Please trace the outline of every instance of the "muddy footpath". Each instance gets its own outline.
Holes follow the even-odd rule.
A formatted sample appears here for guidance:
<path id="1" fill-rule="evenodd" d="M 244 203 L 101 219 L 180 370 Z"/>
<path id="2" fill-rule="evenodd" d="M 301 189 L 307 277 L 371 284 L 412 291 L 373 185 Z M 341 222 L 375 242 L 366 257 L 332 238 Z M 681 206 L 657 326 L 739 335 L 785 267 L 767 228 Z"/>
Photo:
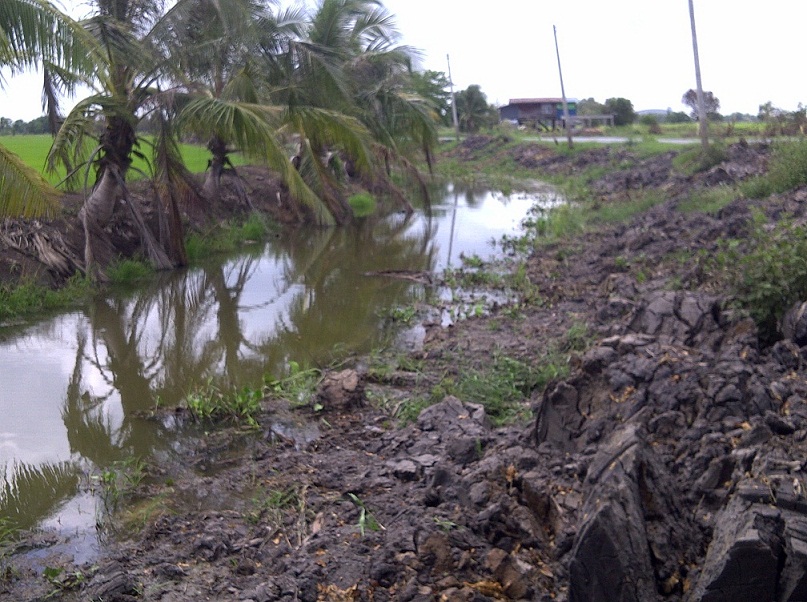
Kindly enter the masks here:
<path id="1" fill-rule="evenodd" d="M 638 189 L 657 188 L 666 200 L 627 222 L 602 226 L 582 236 L 539 246 L 527 261 L 527 275 L 541 299 L 444 326 L 426 322 L 424 343 L 385 371 L 370 370 L 365 357 L 327 373 L 311 403 L 297 409 L 267 396 L 258 429 L 213 428 L 197 437 L 174 466 L 153 463 L 103 539 L 101 558 L 80 567 L 63 558 L 48 558 L 47 565 L 62 568 L 49 578 L 18 554 L 0 559 L 0 601 L 66 600 L 121 601 L 486 601 L 493 600 L 797 602 L 807 600 L 807 316 L 798 311 L 780 341 L 762 345 L 755 323 L 737 311 L 695 263 L 671 259 L 714 253 L 721 238 L 743 239 L 758 209 L 770 219 L 802 219 L 807 202 L 805 188 L 759 202 L 738 198 L 715 214 L 678 210 L 693 189 L 733 182 L 765 172 L 768 147 L 740 144 L 729 147 L 725 163 L 692 177 L 673 170 L 673 153 L 642 160 L 625 147 L 601 148 L 568 158 L 533 144 L 510 151 L 519 166 L 562 175 L 594 164 L 609 167 L 591 186 L 602 203 L 619 203 Z M 395 413 L 396 402 L 424 394 L 459 371 L 489 365 L 494 353 L 536 363 L 578 326 L 585 325 L 585 344 L 568 351 L 569 372 L 523 400 L 529 419 L 496 428 L 482 406 L 448 395 L 402 427 Z M 470 138 L 453 153 L 470 160 L 502 143 L 494 138 Z M 51 543 L 32 534 L 17 551 Z"/>

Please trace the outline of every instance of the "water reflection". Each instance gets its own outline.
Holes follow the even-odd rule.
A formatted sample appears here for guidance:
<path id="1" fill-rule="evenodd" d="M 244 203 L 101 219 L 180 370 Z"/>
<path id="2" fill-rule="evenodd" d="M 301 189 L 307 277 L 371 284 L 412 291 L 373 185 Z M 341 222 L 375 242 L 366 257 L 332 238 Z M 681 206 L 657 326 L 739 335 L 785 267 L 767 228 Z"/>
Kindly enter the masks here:
<path id="1" fill-rule="evenodd" d="M 175 450 L 177 433 L 144 417 L 156 404 L 177 405 L 191 391 L 212 378 L 232 386 L 257 385 L 266 372 L 282 377 L 291 361 L 304 365 L 323 365 L 339 354 L 367 351 L 387 337 L 385 315 L 391 307 L 415 303 L 427 293 L 423 284 L 378 274 L 439 271 L 457 261 L 460 254 L 488 257 L 496 251 L 489 242 L 515 231 L 535 199 L 521 195 L 509 197 L 457 186 L 447 186 L 428 210 L 411 215 L 397 214 L 378 220 L 365 220 L 348 229 L 304 229 L 244 253 L 183 272 L 162 274 L 137 290 L 100 297 L 82 311 L 55 317 L 32 326 L 0 328 L 0 468 L 0 517 L 28 527 L 45 518 L 76 491 L 82 476 L 134 457 L 165 457 Z"/>

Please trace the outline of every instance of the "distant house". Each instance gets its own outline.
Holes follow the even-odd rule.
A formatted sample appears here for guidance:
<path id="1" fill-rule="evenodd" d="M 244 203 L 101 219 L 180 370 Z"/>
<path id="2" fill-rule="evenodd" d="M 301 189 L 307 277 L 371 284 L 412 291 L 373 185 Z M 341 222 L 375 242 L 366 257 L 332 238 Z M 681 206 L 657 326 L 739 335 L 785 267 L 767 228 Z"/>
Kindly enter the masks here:
<path id="1" fill-rule="evenodd" d="M 535 127 L 542 127 L 548 130 L 555 129 L 559 122 L 564 127 L 564 111 L 562 98 L 531 98 L 527 99 L 510 99 L 509 104 L 499 109 L 501 119 L 524 125 Z M 570 118 L 577 116 L 577 99 L 567 99 L 568 110 Z"/>

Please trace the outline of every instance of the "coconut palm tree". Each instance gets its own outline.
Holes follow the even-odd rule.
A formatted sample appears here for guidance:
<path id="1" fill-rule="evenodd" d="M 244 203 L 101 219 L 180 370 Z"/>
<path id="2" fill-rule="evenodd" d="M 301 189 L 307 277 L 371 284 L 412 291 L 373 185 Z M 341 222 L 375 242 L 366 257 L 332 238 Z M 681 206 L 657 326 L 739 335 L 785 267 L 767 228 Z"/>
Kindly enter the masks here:
<path id="1" fill-rule="evenodd" d="M 88 53 L 86 47 L 82 45 L 77 24 L 46 0 L 3 0 L 0 4 L 0 66 L 9 68 L 12 75 L 25 70 L 48 64 L 54 67 L 86 72 L 88 68 Z M 35 216 L 55 211 L 57 207 L 57 191 L 35 170 L 27 166 L 15 155 L 0 145 L 0 216 L 18 215 Z M 0 79 L 0 87 L 5 83 Z"/>
<path id="2" fill-rule="evenodd" d="M 126 179 L 135 155 L 145 156 L 137 132 L 138 121 L 145 116 L 160 109 L 170 95 L 160 90 L 159 81 L 166 67 L 151 43 L 150 32 L 163 14 L 161 0 L 94 0 L 96 14 L 81 24 L 94 41 L 98 61 L 94 79 L 86 81 L 94 92 L 78 102 L 66 118 L 55 139 L 48 159 L 52 167 L 70 157 L 73 165 L 84 165 L 84 182 L 89 183 L 92 167 L 95 171 L 93 189 L 87 196 L 79 215 L 83 224 L 85 236 L 84 258 L 88 274 L 97 279 L 105 279 L 104 268 L 114 257 L 116 250 L 104 228 L 111 220 L 119 200 L 127 206 L 141 239 L 146 255 L 157 269 L 166 269 L 182 263 L 182 253 L 169 257 L 166 248 L 175 250 L 182 240 L 176 241 L 180 227 L 175 222 L 179 213 L 172 207 L 165 207 L 156 213 L 162 221 L 160 231 L 172 232 L 171 240 L 160 243 L 145 219 L 138 203 L 129 193 Z M 175 164 L 178 152 L 163 161 Z M 157 148 L 171 149 L 167 144 Z"/>
<path id="3" fill-rule="evenodd" d="M 313 177 L 306 184 L 305 170 L 298 170 L 289 160 L 285 142 L 291 135 L 304 140 L 320 139 L 350 149 L 362 165 L 368 164 L 367 133 L 359 122 L 338 112 L 314 107 L 307 98 L 290 103 L 284 92 L 295 70 L 285 70 L 290 51 L 302 31 L 303 13 L 298 9 L 288 9 L 276 15 L 269 12 L 263 4 L 254 0 L 187 0 L 177 4 L 161 22 L 161 46 L 172 63 L 181 67 L 174 72 L 175 84 L 186 91 L 187 101 L 178 111 L 179 128 L 206 138 L 211 157 L 204 186 L 205 196 L 210 200 L 218 197 L 221 178 L 228 172 L 235 174 L 235 170 L 229 162 L 228 153 L 235 149 L 267 163 L 279 171 L 294 198 L 311 209 L 316 222 L 321 224 L 340 223 L 349 218 L 347 206 L 326 187 L 309 185 L 320 182 Z"/>
<path id="4" fill-rule="evenodd" d="M 411 174 L 417 173 L 408 158 L 414 150 L 425 152 L 426 161 L 431 165 L 431 150 L 436 142 L 436 113 L 413 92 L 409 76 L 415 53 L 409 48 L 396 45 L 399 35 L 392 16 L 378 0 L 321 0 L 316 11 L 311 15 L 307 32 L 304 60 L 296 61 L 301 67 L 298 88 L 308 85 L 310 103 L 341 111 L 356 118 L 371 135 L 376 168 L 365 174 L 370 181 L 383 181 L 384 188 L 394 190 L 388 178 L 391 162 L 401 163 Z M 313 166 L 323 154 L 323 149 L 313 144 L 306 158 Z M 350 173 L 354 158 L 347 152 L 345 158 Z M 398 194 L 400 200 L 411 210 L 403 194 Z M 318 174 L 324 177 L 327 172 L 321 169 Z"/>

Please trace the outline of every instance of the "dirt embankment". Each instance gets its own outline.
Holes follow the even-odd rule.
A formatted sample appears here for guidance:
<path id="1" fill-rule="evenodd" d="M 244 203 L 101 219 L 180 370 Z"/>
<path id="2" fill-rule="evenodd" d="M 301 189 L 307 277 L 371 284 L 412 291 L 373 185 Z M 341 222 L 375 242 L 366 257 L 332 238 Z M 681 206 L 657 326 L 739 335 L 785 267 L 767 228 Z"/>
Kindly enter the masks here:
<path id="1" fill-rule="evenodd" d="M 659 188 L 668 200 L 627 223 L 603 227 L 580 238 L 540 247 L 528 263 L 528 275 L 545 302 L 458 323 L 447 329 L 430 324 L 425 347 L 416 353 L 421 372 L 399 370 L 369 378 L 361 364 L 328 378 L 316 401 L 324 409 L 291 411 L 268 399 L 260 436 L 221 431 L 202 441 L 187 458 L 187 471 L 167 479 L 157 466 L 139 494 L 151 509 L 131 536 L 108 541 L 104 558 L 94 567 L 68 567 L 85 577 L 80 584 L 66 583 L 61 597 L 70 600 L 252 600 L 257 602 L 304 600 L 596 600 L 798 601 L 807 597 L 807 339 L 796 334 L 765 349 L 759 343 L 754 323 L 732 311 L 697 268 L 671 259 L 686 251 L 712 250 L 720 237 L 741 237 L 751 223 L 750 201 L 738 199 L 714 215 L 676 209 L 694 187 L 714 185 L 764 171 L 766 148 L 732 146 L 728 162 L 694 178 L 674 174 L 671 154 L 639 161 L 626 149 L 604 148 L 568 160 L 537 146 L 517 149 L 514 159 L 523 165 L 564 173 L 592 163 L 609 167 L 592 186 L 603 203 L 618 203 L 637 188 Z M 576 324 L 585 324 L 590 337 L 587 350 L 571 358 L 571 374 L 528 399 L 536 417 L 528 423 L 493 429 L 482 408 L 451 396 L 431 407 L 405 428 L 396 428 L 388 407 L 373 400 L 414 396 L 464 366 L 489 364 L 492 351 L 535 362 Z M 33 600 L 54 588 L 35 572 L 19 566 L 0 577 L 0 600 Z M 801 215 L 807 195 L 801 190 L 758 204 L 769 215 Z M 501 142 L 483 138 L 469 140 L 456 152 L 470 156 Z"/>

